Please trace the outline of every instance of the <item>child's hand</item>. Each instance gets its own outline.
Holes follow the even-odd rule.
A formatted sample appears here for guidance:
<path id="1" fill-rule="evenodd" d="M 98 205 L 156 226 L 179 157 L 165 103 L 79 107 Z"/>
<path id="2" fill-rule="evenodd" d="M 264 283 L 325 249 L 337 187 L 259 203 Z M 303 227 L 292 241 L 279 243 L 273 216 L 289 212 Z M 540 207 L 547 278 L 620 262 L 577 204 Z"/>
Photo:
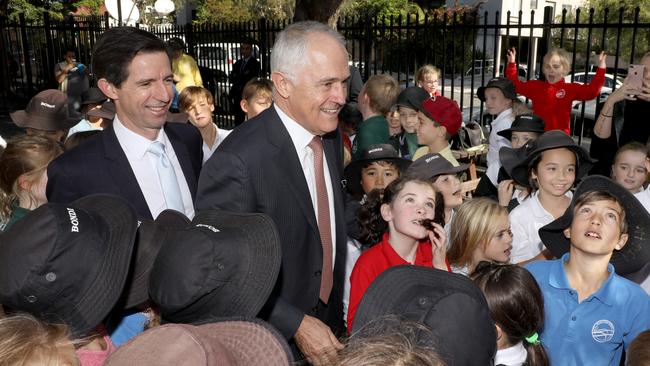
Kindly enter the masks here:
<path id="1" fill-rule="evenodd" d="M 601 52 L 598 58 L 598 67 L 601 68 L 606 69 L 606 60 L 607 56 L 605 52 L 606 51 L 601 51 Z"/>
<path id="2" fill-rule="evenodd" d="M 517 48 L 513 47 L 508 50 L 507 51 L 507 62 L 510 63 L 515 63 L 516 53 L 516 49 Z"/>
<path id="3" fill-rule="evenodd" d="M 442 270 L 447 271 L 446 260 L 447 242 L 447 238 L 446 233 L 443 227 L 436 223 L 432 223 L 433 229 L 428 231 L 429 238 L 432 245 L 433 264 L 435 268 Z"/>
<path id="4" fill-rule="evenodd" d="M 511 180 L 504 180 L 498 183 L 498 200 L 500 206 L 507 207 L 509 203 L 512 198 L 514 190 L 514 181 L 510 179 Z"/>

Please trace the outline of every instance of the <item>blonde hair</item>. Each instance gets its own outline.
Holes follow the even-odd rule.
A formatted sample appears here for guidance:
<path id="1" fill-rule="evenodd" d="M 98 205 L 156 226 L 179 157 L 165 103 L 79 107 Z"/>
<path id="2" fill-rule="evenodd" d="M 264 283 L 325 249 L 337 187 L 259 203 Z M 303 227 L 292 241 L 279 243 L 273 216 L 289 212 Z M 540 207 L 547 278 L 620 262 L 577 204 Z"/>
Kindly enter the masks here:
<path id="1" fill-rule="evenodd" d="M 429 74 L 431 74 L 435 75 L 435 78 L 438 79 L 440 78 L 440 69 L 434 66 L 429 64 L 422 65 L 416 72 L 415 76 L 415 80 L 419 82 L 424 81 L 424 77 Z"/>
<path id="2" fill-rule="evenodd" d="M 499 229 L 495 224 L 500 217 L 508 217 L 508 212 L 506 208 L 499 205 L 496 201 L 486 198 L 476 198 L 462 204 L 455 215 L 451 225 L 451 231 L 450 240 L 451 246 L 447 254 L 447 257 L 450 263 L 455 266 L 463 266 L 467 265 L 471 262 L 474 251 L 479 248 L 484 250 Z"/>
<path id="3" fill-rule="evenodd" d="M 267 79 L 261 78 L 255 78 L 248 81 L 243 89 L 241 99 L 249 102 L 253 102 L 253 98 L 257 96 L 265 98 L 272 99 L 273 89 L 273 85 L 271 81 Z"/>
<path id="4" fill-rule="evenodd" d="M 22 135 L 9 140 L 4 152 L 0 156 L 0 222 L 5 221 L 10 217 L 13 204 L 17 203 L 19 190 L 19 177 L 25 175 L 28 181 L 33 182 L 47 169 L 48 164 L 58 156 L 64 152 L 60 144 L 46 137 L 35 135 L 30 136 L 26 135 Z"/>
<path id="5" fill-rule="evenodd" d="M 180 94 L 178 103 L 180 112 L 187 112 L 190 107 L 194 104 L 198 102 L 201 98 L 205 98 L 208 104 L 214 104 L 214 98 L 211 92 L 207 89 L 203 87 L 197 86 L 189 86 L 184 88 Z"/>
<path id="6" fill-rule="evenodd" d="M 70 339 L 70 332 L 68 326 L 61 324 L 51 324 L 45 323 L 28 314 L 18 313 L 0 320 L 0 365 L 18 365 L 35 364 L 51 366 L 77 366 L 79 363 L 74 353 L 75 345 Z"/>
<path id="7" fill-rule="evenodd" d="M 398 95 L 400 91 L 400 87 L 393 77 L 383 74 L 377 74 L 379 75 L 374 75 L 368 79 L 364 86 L 364 93 L 368 96 L 370 108 L 374 111 L 383 115 L 387 114 L 395 103 Z"/>
<path id="8" fill-rule="evenodd" d="M 550 58 L 555 55 L 559 57 L 561 65 L 562 65 L 565 70 L 565 72 L 569 72 L 571 69 L 569 59 L 569 54 L 564 49 L 560 48 L 553 48 L 544 55 L 543 60 L 543 64 L 546 64 L 550 62 Z"/>

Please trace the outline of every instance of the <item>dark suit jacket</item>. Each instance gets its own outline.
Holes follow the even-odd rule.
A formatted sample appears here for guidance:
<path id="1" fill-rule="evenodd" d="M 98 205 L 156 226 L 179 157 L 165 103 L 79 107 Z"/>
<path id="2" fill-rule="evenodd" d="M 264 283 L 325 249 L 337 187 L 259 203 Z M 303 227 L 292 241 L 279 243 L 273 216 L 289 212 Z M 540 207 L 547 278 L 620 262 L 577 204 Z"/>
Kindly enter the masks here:
<path id="1" fill-rule="evenodd" d="M 247 82 L 252 79 L 260 76 L 260 72 L 261 70 L 259 61 L 255 57 L 251 56 L 242 69 L 242 64 L 245 60 L 240 59 L 234 63 L 229 79 L 232 85 L 229 95 L 232 103 L 236 106 L 238 106 L 241 99 L 243 90 Z"/>
<path id="2" fill-rule="evenodd" d="M 75 148 L 66 152 L 50 163 L 48 167 L 48 180 L 46 192 L 49 202 L 68 203 L 90 194 L 99 193 L 109 193 L 123 197 L 134 206 L 139 216 L 152 219 L 152 215 L 125 154 L 121 147 L 111 124 L 108 128 Z M 198 178 L 202 162 L 202 139 L 197 129 L 190 124 L 172 123 L 167 123 L 164 128 L 178 158 L 193 199 L 195 198 Z"/>
<path id="3" fill-rule="evenodd" d="M 199 182 L 197 197 L 197 210 L 218 209 L 239 212 L 259 212 L 267 214 L 273 218 L 280 234 L 282 249 L 282 267 L 276 286 L 261 316 L 272 324 L 288 339 L 293 337 L 305 314 L 316 316 L 321 278 L 322 260 L 322 250 L 316 218 L 306 181 L 292 139 L 272 106 L 253 119 L 245 122 L 234 130 L 205 164 Z M 334 285 L 325 314 L 317 316 L 337 332 L 342 325 L 342 295 L 346 250 L 346 227 L 344 211 L 344 193 L 342 185 L 342 141 L 339 132 L 335 131 L 323 137 L 324 151 L 331 174 L 336 221 L 336 252 L 334 272 Z"/>

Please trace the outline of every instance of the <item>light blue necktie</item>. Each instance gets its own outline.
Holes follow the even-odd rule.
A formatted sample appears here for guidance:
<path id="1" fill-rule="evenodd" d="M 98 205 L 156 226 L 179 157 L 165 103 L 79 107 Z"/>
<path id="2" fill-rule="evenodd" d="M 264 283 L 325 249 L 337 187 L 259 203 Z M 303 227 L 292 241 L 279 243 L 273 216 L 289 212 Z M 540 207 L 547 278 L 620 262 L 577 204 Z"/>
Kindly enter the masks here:
<path id="1" fill-rule="evenodd" d="M 180 188 L 175 171 L 164 150 L 164 144 L 158 141 L 154 141 L 149 148 L 148 151 L 157 156 L 158 160 L 156 166 L 159 180 L 161 185 L 167 208 L 176 210 L 184 213 L 184 205 L 182 199 Z"/>

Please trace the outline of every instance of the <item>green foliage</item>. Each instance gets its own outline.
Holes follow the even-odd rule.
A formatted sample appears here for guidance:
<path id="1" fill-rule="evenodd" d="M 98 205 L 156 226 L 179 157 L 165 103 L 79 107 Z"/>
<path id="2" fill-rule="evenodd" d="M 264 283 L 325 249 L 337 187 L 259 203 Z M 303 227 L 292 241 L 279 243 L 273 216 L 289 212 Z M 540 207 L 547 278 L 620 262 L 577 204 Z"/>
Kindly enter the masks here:
<path id="1" fill-rule="evenodd" d="M 43 13 L 49 13 L 51 20 L 63 20 L 63 5 L 59 2 L 44 2 L 46 3 L 36 2 L 33 3 L 27 0 L 8 0 L 8 18 L 10 22 L 18 22 L 20 13 L 24 13 L 26 21 L 29 23 L 33 22 L 42 21 L 43 17 Z"/>
<path id="2" fill-rule="evenodd" d="M 92 15 L 101 15 L 100 11 L 101 7 L 104 3 L 104 0 L 78 0 L 72 4 L 74 8 L 79 7 L 83 7 L 87 9 L 91 12 Z"/>
<path id="3" fill-rule="evenodd" d="M 197 7 L 197 23 L 216 23 L 225 22 L 254 21 L 263 17 L 277 20 L 288 19 L 292 17 L 295 4 L 295 0 L 198 0 Z"/>
<path id="4" fill-rule="evenodd" d="M 408 0 L 346 0 L 342 5 L 340 13 L 343 16 L 348 16 L 361 14 L 372 17 L 376 16 L 380 18 L 384 17 L 389 18 L 392 16 L 396 18 L 401 15 L 403 17 L 413 13 L 422 12 L 419 6 L 415 3 Z"/>

